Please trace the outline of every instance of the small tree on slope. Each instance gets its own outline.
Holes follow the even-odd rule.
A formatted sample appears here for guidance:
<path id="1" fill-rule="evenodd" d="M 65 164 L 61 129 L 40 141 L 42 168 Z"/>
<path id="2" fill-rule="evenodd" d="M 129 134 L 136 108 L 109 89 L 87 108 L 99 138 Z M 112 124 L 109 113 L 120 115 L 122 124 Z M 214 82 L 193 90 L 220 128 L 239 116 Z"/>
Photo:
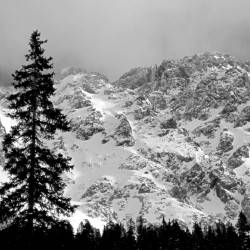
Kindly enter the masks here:
<path id="1" fill-rule="evenodd" d="M 60 110 L 54 107 L 50 99 L 53 95 L 55 90 L 53 86 L 53 74 L 49 71 L 52 69 L 51 58 L 44 57 L 44 50 L 41 45 L 48 41 L 40 41 L 40 32 L 34 31 L 31 36 L 29 44 L 30 48 L 26 58 L 27 64 L 13 74 L 15 93 L 8 97 L 10 113 L 9 116 L 14 119 L 17 123 L 4 138 L 3 143 L 3 148 L 6 159 L 4 170 L 8 172 L 9 176 L 9 181 L 3 184 L 0 189 L 0 213 L 1 221 L 10 224 L 18 223 L 26 228 L 30 237 L 36 228 L 43 227 L 49 227 L 55 224 L 59 219 L 59 215 L 69 215 L 74 211 L 74 207 L 70 203 L 70 199 L 63 196 L 65 185 L 62 176 L 63 172 L 68 171 L 73 167 L 69 162 L 71 158 L 66 158 L 50 150 L 46 145 L 46 140 L 53 139 L 57 129 L 64 131 L 69 131 L 69 124 Z"/>

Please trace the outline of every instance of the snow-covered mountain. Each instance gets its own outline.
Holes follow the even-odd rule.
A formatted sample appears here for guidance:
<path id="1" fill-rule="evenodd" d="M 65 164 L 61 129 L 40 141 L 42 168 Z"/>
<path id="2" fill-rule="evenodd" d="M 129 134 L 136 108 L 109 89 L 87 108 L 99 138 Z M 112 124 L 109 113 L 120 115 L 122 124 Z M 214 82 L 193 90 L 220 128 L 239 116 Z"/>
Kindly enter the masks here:
<path id="1" fill-rule="evenodd" d="M 106 77 L 98 73 L 91 73 L 72 68 L 64 69 L 56 83 L 56 94 L 53 101 L 71 120 L 72 132 L 58 134 L 53 144 L 54 148 L 71 157 L 75 167 L 73 172 L 66 178 L 69 184 L 66 192 L 79 207 L 72 219 L 72 223 L 79 223 L 78 219 L 89 218 L 95 226 L 110 219 L 123 220 L 131 217 L 135 218 L 142 214 L 149 222 L 160 222 L 163 214 L 167 220 L 175 218 L 186 225 L 190 226 L 194 220 L 209 224 L 217 219 L 235 221 L 239 211 L 243 210 L 250 220 L 250 122 L 250 64 L 240 62 L 227 55 L 207 53 L 174 61 L 165 61 L 158 67 L 132 69 L 115 82 L 111 84 Z M 11 124 L 4 116 L 5 100 L 1 94 L 0 102 L 2 106 L 0 117 L 2 124 L 2 134 Z"/>

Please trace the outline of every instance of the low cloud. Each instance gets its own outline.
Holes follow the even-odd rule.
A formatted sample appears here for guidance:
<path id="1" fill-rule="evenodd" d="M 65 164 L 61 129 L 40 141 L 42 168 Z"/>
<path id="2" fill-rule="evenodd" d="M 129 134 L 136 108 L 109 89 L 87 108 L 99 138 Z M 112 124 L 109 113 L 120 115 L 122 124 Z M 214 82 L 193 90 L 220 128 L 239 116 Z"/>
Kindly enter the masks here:
<path id="1" fill-rule="evenodd" d="M 34 29 L 38 29 L 44 38 L 48 39 L 47 53 L 53 57 L 56 70 L 69 66 L 79 66 L 91 71 L 98 71 L 104 73 L 113 81 L 132 67 L 158 64 L 165 58 L 177 58 L 205 51 L 218 51 L 230 54 L 244 60 L 250 58 L 250 18 L 249 14 L 250 4 L 249 0 L 164 0 L 55 0 L 51 1 L 47 0 L 0 0 L 1 7 L 0 12 L 0 80 L 5 81 L 10 78 L 10 74 L 24 63 L 24 55 L 27 51 L 29 36 Z"/>

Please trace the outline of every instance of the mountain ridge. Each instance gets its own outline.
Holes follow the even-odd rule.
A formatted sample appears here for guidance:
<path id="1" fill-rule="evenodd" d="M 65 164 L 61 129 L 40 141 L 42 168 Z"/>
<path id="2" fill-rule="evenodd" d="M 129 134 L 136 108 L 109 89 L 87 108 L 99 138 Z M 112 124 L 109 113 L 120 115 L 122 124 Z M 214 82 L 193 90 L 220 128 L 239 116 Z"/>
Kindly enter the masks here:
<path id="1" fill-rule="evenodd" d="M 97 73 L 89 73 L 84 70 L 69 68 L 63 71 L 56 81 L 56 94 L 53 98 L 53 103 L 64 111 L 71 123 L 73 131 L 62 134 L 58 133 L 51 147 L 71 157 L 76 169 L 66 178 L 69 183 L 66 192 L 79 207 L 76 216 L 90 219 L 100 225 L 111 219 L 120 220 L 142 216 L 149 222 L 156 222 L 163 216 L 167 219 L 178 219 L 183 225 L 190 226 L 195 220 L 207 224 L 219 220 L 235 222 L 239 211 L 243 210 L 250 220 L 250 152 L 250 79 L 250 64 L 238 61 L 231 56 L 218 53 L 206 53 L 177 60 L 165 60 L 158 66 L 131 69 L 112 84 L 104 75 Z M 3 112 L 6 104 L 3 96 L 0 100 Z M 0 116 L 2 124 L 6 123 Z"/>

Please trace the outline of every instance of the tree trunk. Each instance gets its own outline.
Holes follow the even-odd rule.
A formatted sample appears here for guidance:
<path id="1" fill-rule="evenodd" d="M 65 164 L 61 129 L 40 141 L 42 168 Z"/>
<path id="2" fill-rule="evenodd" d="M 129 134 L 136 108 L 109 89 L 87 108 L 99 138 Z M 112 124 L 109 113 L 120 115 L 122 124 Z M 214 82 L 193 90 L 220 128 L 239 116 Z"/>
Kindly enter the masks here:
<path id="1" fill-rule="evenodd" d="M 28 232 L 30 239 L 30 244 L 32 248 L 33 239 L 34 225 L 34 202 L 35 176 L 35 164 L 36 164 L 35 160 L 35 156 L 36 152 L 35 153 L 36 139 L 36 116 L 37 108 L 35 92 L 33 98 L 32 103 L 33 106 L 32 111 L 32 126 L 31 145 L 30 156 L 31 160 L 30 164 L 28 184 Z"/>

